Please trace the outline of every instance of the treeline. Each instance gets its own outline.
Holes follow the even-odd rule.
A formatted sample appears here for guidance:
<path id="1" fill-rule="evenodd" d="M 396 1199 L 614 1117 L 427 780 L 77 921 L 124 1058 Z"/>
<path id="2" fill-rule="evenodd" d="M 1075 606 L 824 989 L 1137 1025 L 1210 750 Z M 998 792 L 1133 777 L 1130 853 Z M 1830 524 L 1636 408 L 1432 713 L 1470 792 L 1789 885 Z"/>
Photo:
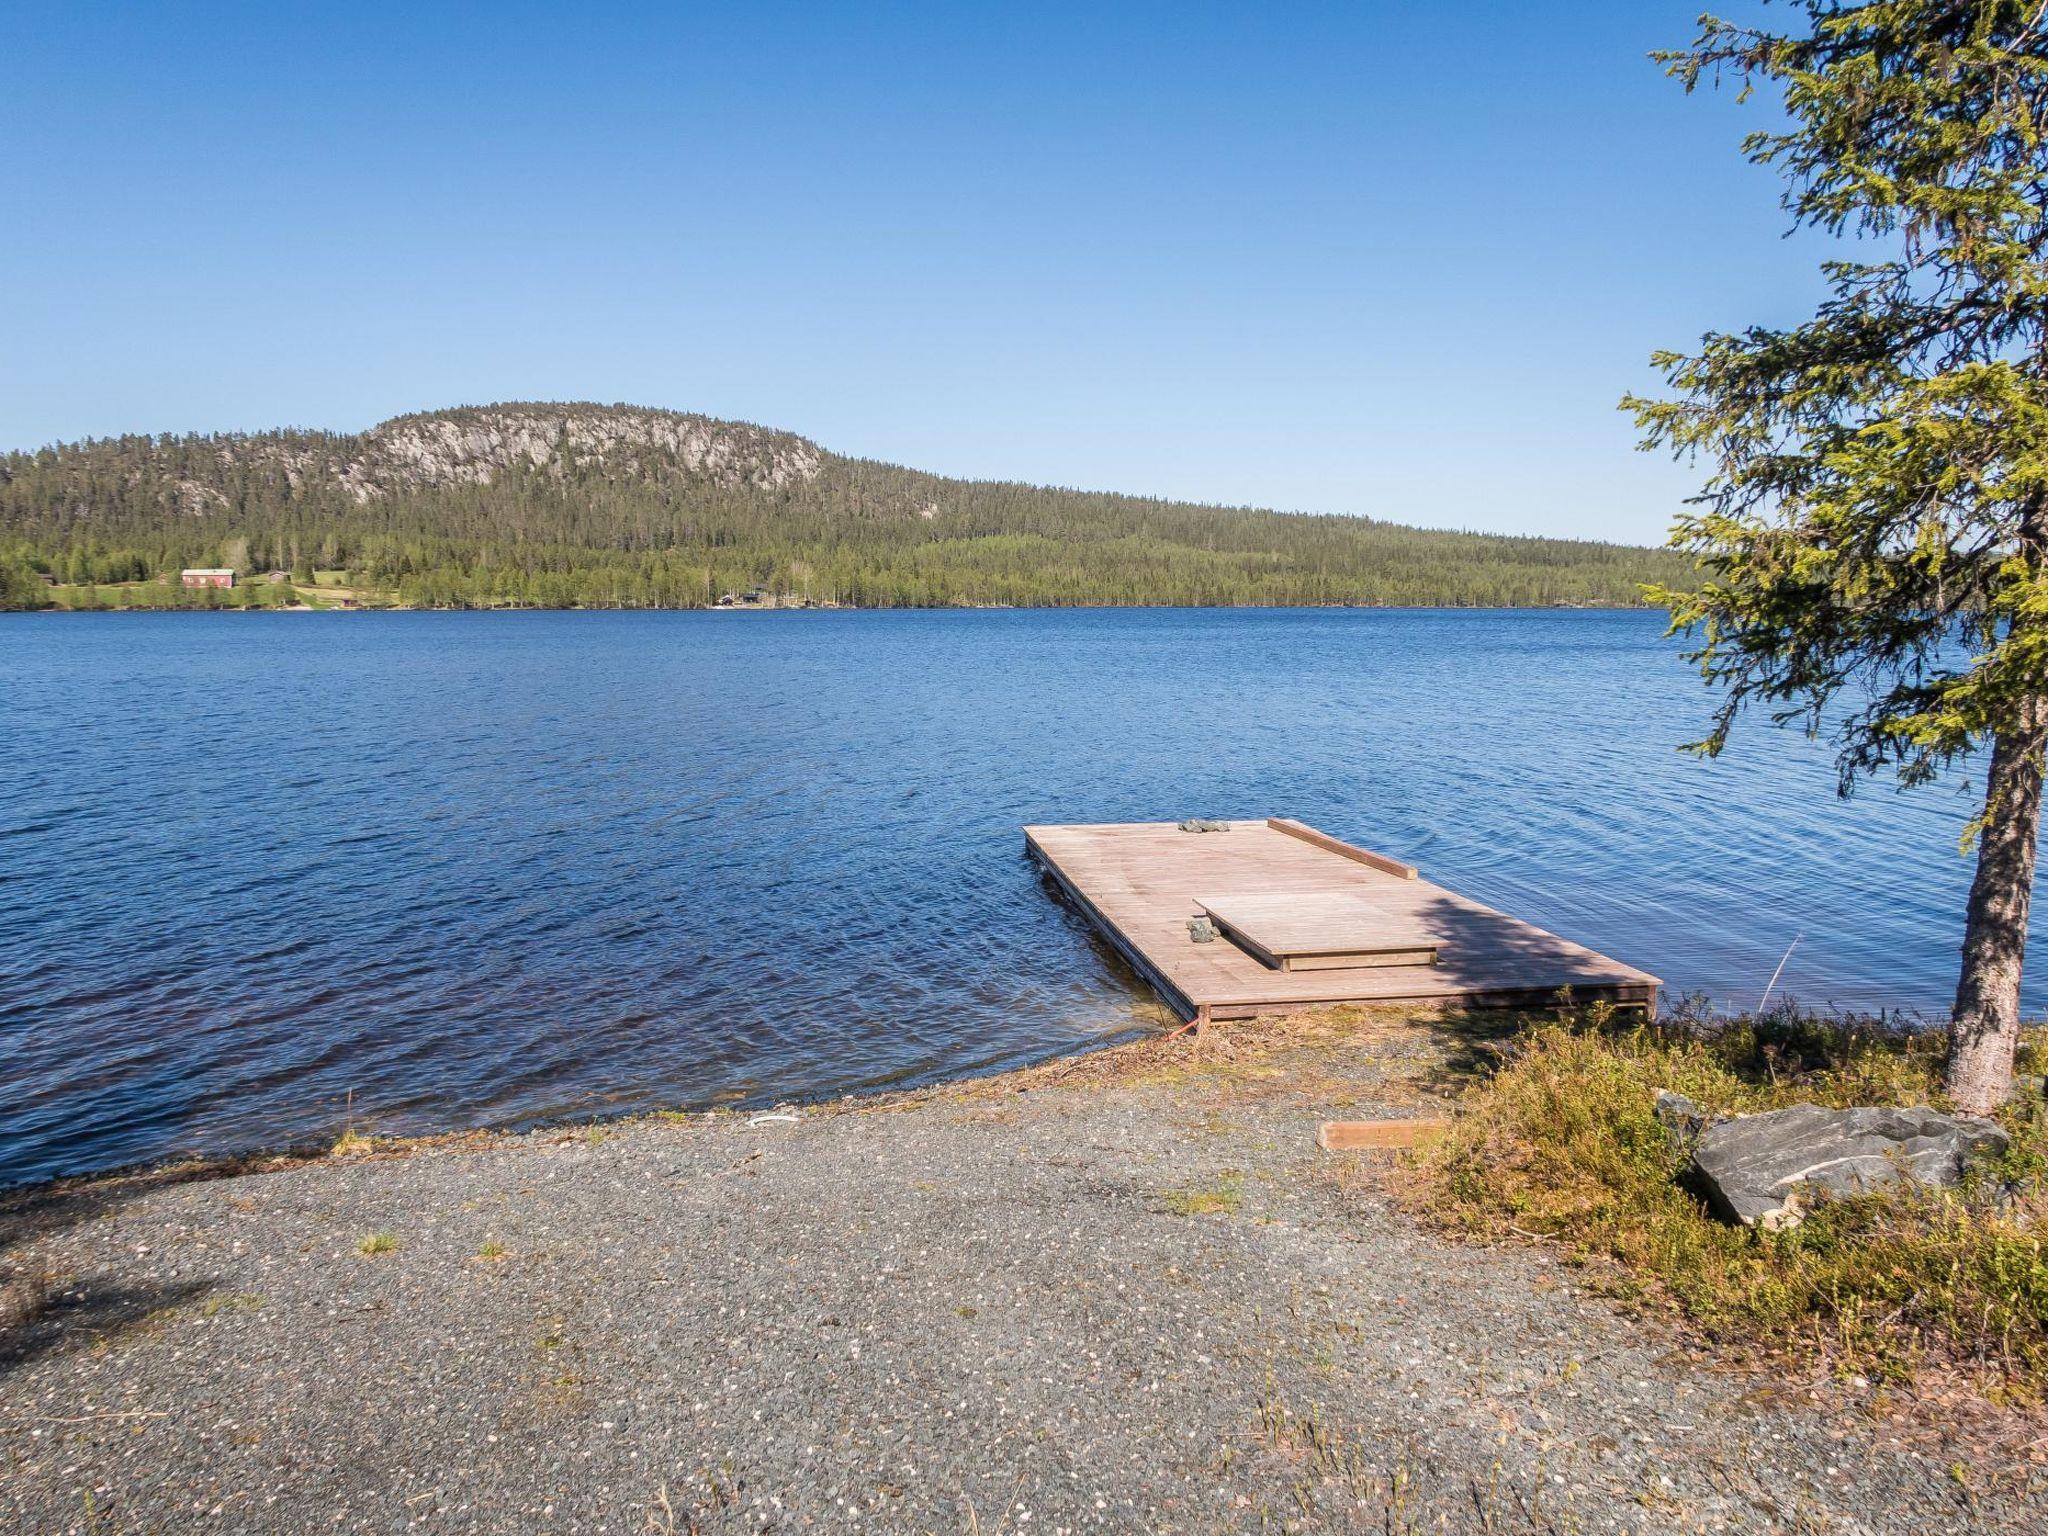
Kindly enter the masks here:
<path id="1" fill-rule="evenodd" d="M 21 608 L 66 600 L 44 577 L 72 588 L 170 580 L 160 604 L 218 606 L 222 599 L 175 592 L 177 570 L 224 564 L 245 572 L 344 572 L 346 585 L 415 607 L 692 607 L 750 588 L 858 606 L 1177 604 L 1199 605 L 1402 604 L 1513 606 L 1637 603 L 1642 581 L 1683 582 L 1688 568 L 1672 553 L 1598 543 L 1431 531 L 1361 518 L 1283 514 L 999 483 L 951 481 L 899 467 L 822 455 L 815 472 L 769 490 L 649 451 L 579 456 L 566 446 L 537 465 L 516 457 L 473 479 L 471 463 L 407 465 L 407 479 L 394 479 L 357 438 L 308 432 L 239 437 L 119 438 L 0 457 L 0 603 Z"/>

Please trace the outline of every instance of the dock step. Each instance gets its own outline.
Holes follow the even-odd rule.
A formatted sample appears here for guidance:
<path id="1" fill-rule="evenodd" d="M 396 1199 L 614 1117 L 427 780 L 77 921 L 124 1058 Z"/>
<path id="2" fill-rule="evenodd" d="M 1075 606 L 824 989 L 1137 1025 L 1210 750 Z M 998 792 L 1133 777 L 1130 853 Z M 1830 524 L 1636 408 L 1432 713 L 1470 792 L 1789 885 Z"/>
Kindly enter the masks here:
<path id="1" fill-rule="evenodd" d="M 1364 896 L 1344 891 L 1256 892 L 1196 897 L 1196 903 L 1215 925 L 1263 963 L 1279 971 L 1331 970 L 1437 964 L 1438 944 L 1406 915 Z"/>

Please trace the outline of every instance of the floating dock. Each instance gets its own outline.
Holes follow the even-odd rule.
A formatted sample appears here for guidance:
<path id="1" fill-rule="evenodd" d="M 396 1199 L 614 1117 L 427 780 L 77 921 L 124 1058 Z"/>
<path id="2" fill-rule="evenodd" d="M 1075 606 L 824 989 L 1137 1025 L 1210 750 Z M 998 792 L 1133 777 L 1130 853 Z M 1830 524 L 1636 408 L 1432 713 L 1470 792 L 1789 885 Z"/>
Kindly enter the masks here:
<path id="1" fill-rule="evenodd" d="M 1183 1019 L 1197 1023 L 1344 1003 L 1383 1003 L 1523 1007 L 1550 1006 L 1567 986 L 1574 1000 L 1655 1009 L 1660 979 L 1422 879 L 1415 868 L 1287 819 L 1209 823 L 1220 830 L 1192 832 L 1172 823 L 1025 827 L 1027 848 L 1051 879 Z"/>

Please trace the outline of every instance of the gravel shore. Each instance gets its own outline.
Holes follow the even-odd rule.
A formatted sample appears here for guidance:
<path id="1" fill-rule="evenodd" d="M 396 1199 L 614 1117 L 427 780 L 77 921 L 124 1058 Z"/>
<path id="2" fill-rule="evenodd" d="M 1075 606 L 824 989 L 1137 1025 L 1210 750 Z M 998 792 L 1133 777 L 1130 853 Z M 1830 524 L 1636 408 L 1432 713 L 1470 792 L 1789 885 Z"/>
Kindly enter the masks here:
<path id="1" fill-rule="evenodd" d="M 1444 1029 L 1375 1022 L 1145 1044 L 1067 1065 L 890 1100 L 804 1110 L 796 1120 L 690 1116 L 328 1158 L 230 1178 L 128 1178 L 42 1192 L 0 1210 L 6 1266 L 51 1277 L 41 1312 L 0 1332 L 0 1529 L 15 1531 L 972 1532 L 1331 1530 L 1908 1532 L 2039 1529 L 2048 1471 L 2007 1422 L 1995 1453 L 1919 1413 L 1874 1414 L 1829 1386 L 1704 1366 L 1665 1325 L 1624 1316 L 1547 1250 L 1459 1247 L 1395 1210 L 1360 1160 L 1315 1148 L 1320 1117 L 1416 1113 L 1456 1038 Z"/>

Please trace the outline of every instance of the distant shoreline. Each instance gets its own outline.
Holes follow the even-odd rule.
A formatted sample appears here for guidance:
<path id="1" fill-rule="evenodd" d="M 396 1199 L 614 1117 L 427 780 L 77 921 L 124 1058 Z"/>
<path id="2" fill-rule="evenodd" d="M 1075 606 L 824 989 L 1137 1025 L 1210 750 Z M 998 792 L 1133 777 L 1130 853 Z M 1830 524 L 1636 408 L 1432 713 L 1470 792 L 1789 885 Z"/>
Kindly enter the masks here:
<path id="1" fill-rule="evenodd" d="M 1052 612 L 1459 612 L 1480 613 L 1667 612 L 1653 604 L 1579 603 L 1485 605 L 1446 603 L 1386 604 L 1359 603 L 1229 604 L 1131 603 L 870 605 L 837 604 L 831 607 L 728 608 L 700 605 L 685 607 L 639 606 L 436 606 L 393 603 L 345 609 L 307 606 L 221 605 L 210 607 L 125 605 L 82 609 L 56 604 L 33 608 L 0 609 L 0 616 L 205 615 L 495 614 L 587 613 L 592 614 L 824 614 Z"/>

